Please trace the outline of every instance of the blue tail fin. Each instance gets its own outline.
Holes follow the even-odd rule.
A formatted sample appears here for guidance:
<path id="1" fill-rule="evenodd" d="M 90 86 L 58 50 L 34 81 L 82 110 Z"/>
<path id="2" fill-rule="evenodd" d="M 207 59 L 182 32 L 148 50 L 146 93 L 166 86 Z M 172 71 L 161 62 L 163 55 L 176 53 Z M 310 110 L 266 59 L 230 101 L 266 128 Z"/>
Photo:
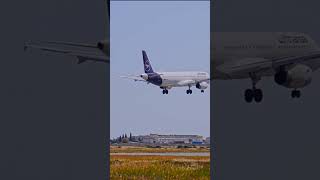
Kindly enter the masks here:
<path id="1" fill-rule="evenodd" d="M 143 58 L 144 68 L 145 73 L 153 73 L 154 72 L 151 65 L 146 53 L 143 49 L 142 51 Z"/>

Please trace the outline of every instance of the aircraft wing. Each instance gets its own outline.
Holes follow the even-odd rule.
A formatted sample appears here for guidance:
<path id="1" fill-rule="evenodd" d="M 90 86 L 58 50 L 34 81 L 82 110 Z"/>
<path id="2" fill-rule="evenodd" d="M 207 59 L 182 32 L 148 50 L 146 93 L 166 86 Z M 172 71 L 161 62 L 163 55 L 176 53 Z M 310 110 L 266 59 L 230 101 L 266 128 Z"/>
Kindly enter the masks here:
<path id="1" fill-rule="evenodd" d="M 214 80 L 212 79 L 214 78 L 207 78 L 209 79 L 205 79 L 197 82 L 205 82 L 209 83 Z"/>
<path id="2" fill-rule="evenodd" d="M 267 59 L 261 58 L 242 58 L 244 59 L 239 59 L 226 63 L 223 64 L 217 67 L 218 68 L 216 69 L 225 74 L 231 75 L 239 73 L 245 73 L 256 72 L 257 70 L 261 71 L 263 69 L 272 67 L 272 61 Z"/>
<path id="3" fill-rule="evenodd" d="M 39 43 L 44 43 L 56 45 L 65 45 L 70 46 L 81 47 L 96 48 L 97 48 L 97 45 L 92 44 L 80 43 L 69 42 L 59 41 L 44 41 Z"/>
<path id="4" fill-rule="evenodd" d="M 24 49 L 24 50 L 31 49 L 36 49 L 44 51 L 53 53 L 69 55 L 70 56 L 77 57 L 78 59 L 78 64 L 82 63 L 86 61 L 93 61 L 109 63 L 110 61 L 109 57 L 102 53 L 98 48 L 93 45 L 87 44 L 81 44 L 65 42 L 50 42 L 30 43 L 30 42 L 25 44 Z M 82 48 L 81 50 L 75 48 Z M 89 47 L 92 50 L 88 50 Z M 92 51 L 93 48 L 96 51 Z"/>
<path id="5" fill-rule="evenodd" d="M 179 82 L 178 81 L 178 85 L 182 86 L 186 86 L 190 85 L 190 86 L 195 84 L 197 82 L 194 80 L 183 80 Z"/>
<path id="6" fill-rule="evenodd" d="M 304 55 L 283 57 L 270 59 L 260 58 L 245 58 L 220 65 L 217 69 L 222 72 L 226 74 L 248 73 L 253 72 L 260 72 L 269 69 L 276 69 L 281 66 L 286 65 L 294 64 L 297 63 L 301 63 L 316 59 L 320 59 L 320 51 L 316 51 Z"/>
<path id="7" fill-rule="evenodd" d="M 130 79 L 136 81 L 140 81 L 145 82 L 149 83 L 148 82 L 140 77 L 141 76 L 135 75 L 131 75 L 129 76 L 120 76 L 121 78 L 125 78 Z"/>

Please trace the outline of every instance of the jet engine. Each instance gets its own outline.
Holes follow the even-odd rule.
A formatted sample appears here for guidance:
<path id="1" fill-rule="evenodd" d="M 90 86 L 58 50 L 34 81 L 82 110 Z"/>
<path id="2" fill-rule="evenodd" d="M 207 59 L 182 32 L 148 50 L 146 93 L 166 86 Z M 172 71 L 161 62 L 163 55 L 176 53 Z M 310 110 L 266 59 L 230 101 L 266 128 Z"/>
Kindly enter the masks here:
<path id="1" fill-rule="evenodd" d="M 201 82 L 196 84 L 196 88 L 201 89 L 201 90 L 205 89 L 210 85 L 206 82 Z"/>
<path id="2" fill-rule="evenodd" d="M 296 64 L 298 65 L 294 65 L 287 67 L 289 68 L 282 67 L 281 66 L 276 74 L 275 73 L 274 79 L 277 84 L 284 86 L 288 88 L 301 88 L 308 85 L 311 82 L 312 78 L 312 69 L 309 67 L 305 65 L 301 64 Z"/>

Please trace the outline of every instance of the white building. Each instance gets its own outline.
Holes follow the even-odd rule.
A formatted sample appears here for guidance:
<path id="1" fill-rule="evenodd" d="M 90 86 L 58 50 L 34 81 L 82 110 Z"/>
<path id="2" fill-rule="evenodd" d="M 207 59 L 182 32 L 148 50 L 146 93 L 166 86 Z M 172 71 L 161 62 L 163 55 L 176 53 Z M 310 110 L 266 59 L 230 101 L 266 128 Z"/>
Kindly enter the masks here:
<path id="1" fill-rule="evenodd" d="M 206 145 L 207 144 L 210 144 L 210 137 L 207 137 L 205 140 Z"/>
<path id="2" fill-rule="evenodd" d="M 198 135 L 165 135 L 153 134 L 149 134 L 151 135 L 139 136 L 135 137 L 139 139 L 143 143 L 149 143 L 166 144 L 202 144 L 203 142 L 203 137 Z"/>

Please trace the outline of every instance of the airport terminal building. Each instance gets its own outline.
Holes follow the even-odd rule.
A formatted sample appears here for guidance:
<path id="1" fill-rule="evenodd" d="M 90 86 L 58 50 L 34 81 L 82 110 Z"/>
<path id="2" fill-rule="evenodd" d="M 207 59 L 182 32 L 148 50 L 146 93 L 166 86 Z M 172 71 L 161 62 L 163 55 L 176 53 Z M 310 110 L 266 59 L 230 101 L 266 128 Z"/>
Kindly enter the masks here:
<path id="1" fill-rule="evenodd" d="M 134 138 L 138 141 L 143 143 L 150 144 L 202 144 L 204 143 L 204 139 L 202 136 L 198 135 L 165 135 L 155 134 L 151 134 L 149 135 L 135 136 Z"/>

